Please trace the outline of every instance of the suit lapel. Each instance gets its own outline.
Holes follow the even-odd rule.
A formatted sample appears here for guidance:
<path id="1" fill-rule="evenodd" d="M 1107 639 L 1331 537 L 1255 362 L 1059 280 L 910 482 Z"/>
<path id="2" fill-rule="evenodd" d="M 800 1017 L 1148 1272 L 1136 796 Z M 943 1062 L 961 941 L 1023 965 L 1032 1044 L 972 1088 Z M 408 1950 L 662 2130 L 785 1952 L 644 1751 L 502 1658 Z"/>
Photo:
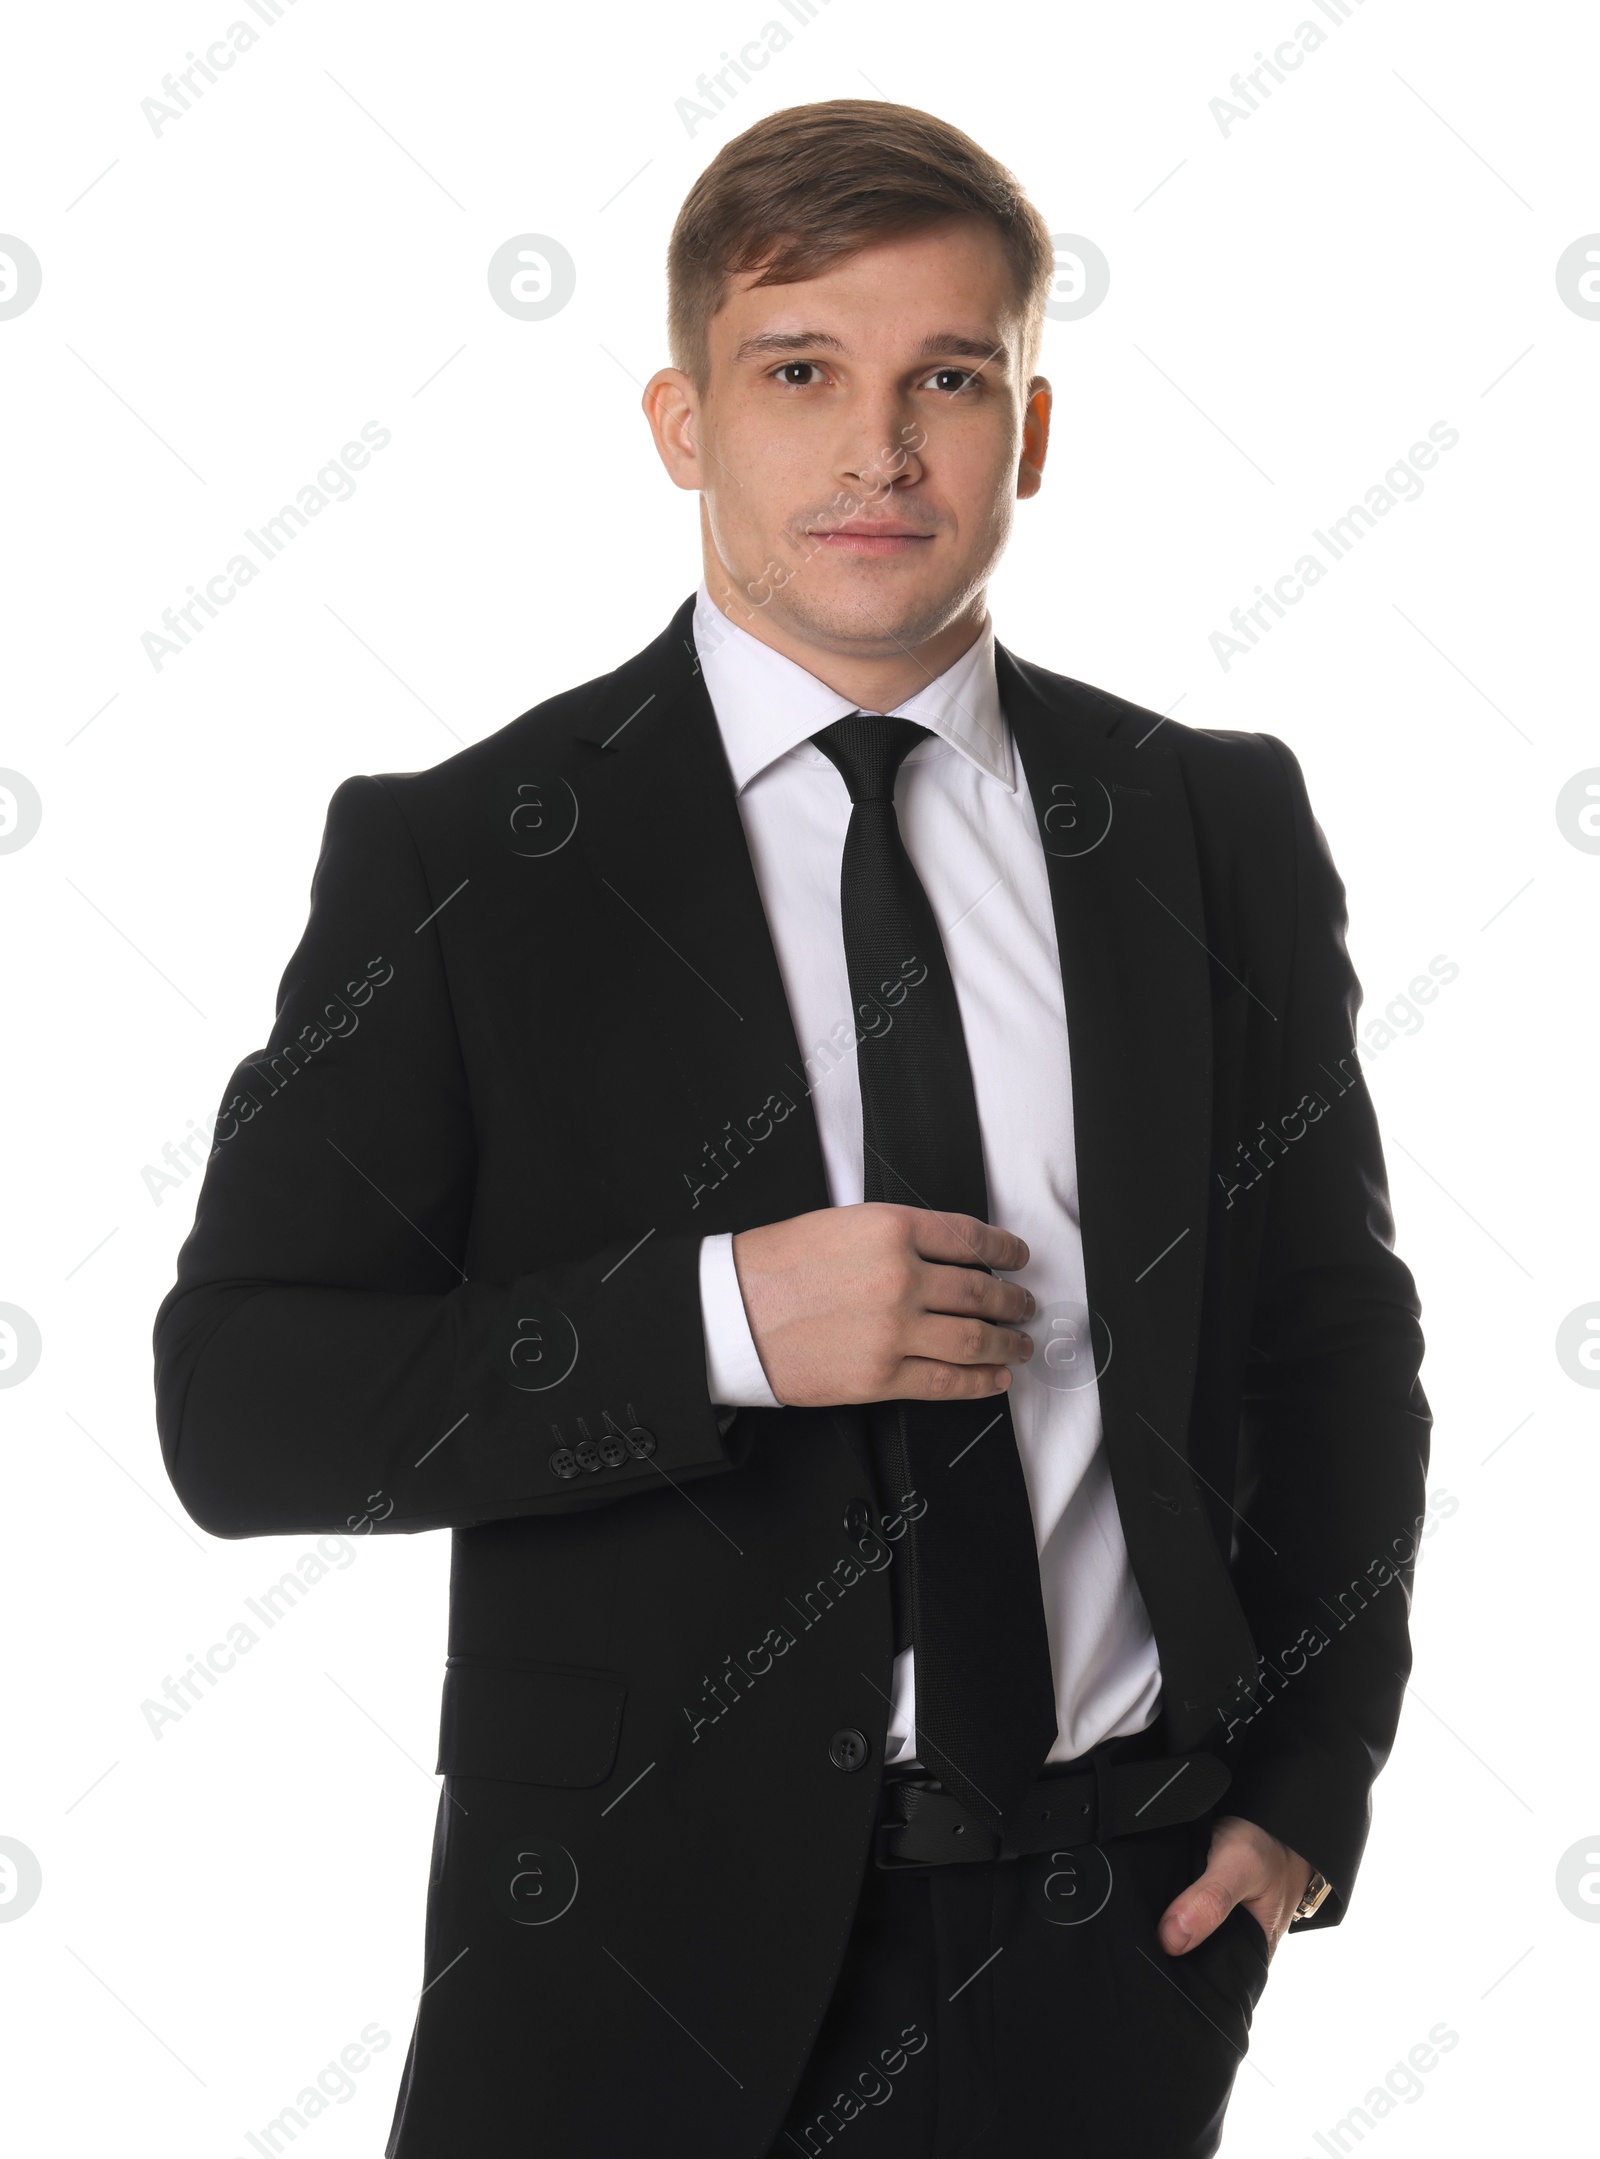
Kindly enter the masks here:
<path id="1" fill-rule="evenodd" d="M 711 1235 L 828 1206 L 826 1177 L 805 1071 L 718 729 L 693 643 L 691 598 L 657 641 L 600 683 L 574 734 L 590 747 L 579 785 L 583 806 L 577 834 L 598 887 L 597 909 L 609 917 L 609 946 L 636 954 L 630 1003 L 637 1011 L 641 1070 L 685 1106 L 692 1138 L 683 1167 L 704 1166 L 698 1205 L 683 1182 L 686 1218 L 677 1226 Z M 775 1122 L 764 1107 L 775 1098 L 783 1112 Z"/>
<path id="2" fill-rule="evenodd" d="M 1198 1744 L 1233 1693 L 1233 1674 L 1253 1674 L 1256 1654 L 1187 1461 L 1187 1432 L 1197 1364 L 1208 1207 L 1212 1069 L 1210 972 L 1193 823 L 1178 761 L 1148 715 L 1062 678 L 1042 675 L 996 647 L 1000 694 L 1034 804 L 1046 856 L 1066 1004 L 1087 1295 L 1096 1320 L 1099 1391 L 1105 1439 L 1128 1551 L 1161 1650 L 1168 1731 L 1175 1746 Z"/>

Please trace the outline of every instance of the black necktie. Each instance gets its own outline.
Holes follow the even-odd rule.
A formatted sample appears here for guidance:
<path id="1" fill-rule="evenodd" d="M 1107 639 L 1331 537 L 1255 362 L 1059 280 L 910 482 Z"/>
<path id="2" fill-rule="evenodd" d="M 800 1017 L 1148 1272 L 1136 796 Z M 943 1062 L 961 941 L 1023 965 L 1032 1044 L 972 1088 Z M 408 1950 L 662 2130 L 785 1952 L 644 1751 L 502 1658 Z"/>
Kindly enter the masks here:
<path id="1" fill-rule="evenodd" d="M 1007 1399 L 994 1396 L 958 1404 L 904 1401 L 872 1406 L 869 1415 L 884 1501 L 892 1508 L 913 1491 L 924 1504 L 895 1548 L 901 1557 L 896 1593 L 897 1647 L 915 1647 L 917 1755 L 980 1821 L 996 1832 L 1042 1766 L 1057 1734 L 1057 1716 L 1033 1522 Z M 893 797 L 897 768 L 926 730 L 906 719 L 857 711 L 812 738 L 842 773 L 853 801 L 841 871 L 841 914 L 856 1026 L 864 1137 L 864 1198 L 989 1218 L 981 1134 L 959 1006 L 935 916 L 901 838 Z"/>

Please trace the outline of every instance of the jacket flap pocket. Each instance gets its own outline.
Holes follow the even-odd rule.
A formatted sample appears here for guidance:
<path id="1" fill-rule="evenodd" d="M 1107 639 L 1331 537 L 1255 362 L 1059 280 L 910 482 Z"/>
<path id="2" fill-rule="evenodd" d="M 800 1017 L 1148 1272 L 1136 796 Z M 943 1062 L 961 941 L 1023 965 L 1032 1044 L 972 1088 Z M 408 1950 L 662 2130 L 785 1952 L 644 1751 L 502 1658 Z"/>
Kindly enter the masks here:
<path id="1" fill-rule="evenodd" d="M 570 1667 L 523 1665 L 453 1657 L 448 1660 L 442 1703 L 438 1772 L 445 1774 L 570 1787 L 597 1785 L 609 1774 L 616 1756 L 627 1683 L 622 1673 Z"/>

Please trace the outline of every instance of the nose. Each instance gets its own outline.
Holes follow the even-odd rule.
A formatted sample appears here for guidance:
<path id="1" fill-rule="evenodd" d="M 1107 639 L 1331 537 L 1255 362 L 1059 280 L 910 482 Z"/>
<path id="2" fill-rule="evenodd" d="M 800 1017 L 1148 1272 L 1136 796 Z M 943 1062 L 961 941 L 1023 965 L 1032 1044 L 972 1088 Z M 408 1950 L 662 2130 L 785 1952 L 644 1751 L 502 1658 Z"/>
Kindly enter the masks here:
<path id="1" fill-rule="evenodd" d="M 927 436 L 897 397 L 890 396 L 877 403 L 870 412 L 854 412 L 848 438 L 842 447 L 836 475 L 842 483 L 868 498 L 889 494 L 894 488 L 914 485 L 922 476 L 921 451 Z"/>

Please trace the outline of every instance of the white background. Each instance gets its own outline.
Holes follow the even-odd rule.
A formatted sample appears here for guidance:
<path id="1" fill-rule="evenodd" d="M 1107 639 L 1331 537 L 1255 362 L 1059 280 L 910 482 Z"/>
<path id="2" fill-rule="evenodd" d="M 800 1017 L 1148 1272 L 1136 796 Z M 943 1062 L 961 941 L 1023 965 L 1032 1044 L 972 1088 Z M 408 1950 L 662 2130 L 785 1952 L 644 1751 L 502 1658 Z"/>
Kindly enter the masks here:
<path id="1" fill-rule="evenodd" d="M 1556 1896 L 1557 1861 L 1600 1831 L 1592 1670 L 1595 1397 L 1557 1363 L 1558 1324 L 1600 1294 L 1596 1176 L 1582 1121 L 1595 1067 L 1595 857 L 1557 828 L 1558 790 L 1599 761 L 1591 527 L 1600 327 L 1561 302 L 1556 259 L 1599 224 L 1589 10 L 1370 0 L 1226 136 L 1207 104 L 1308 17 L 1313 2 L 1050 10 L 834 1 L 692 139 L 673 102 L 782 11 L 775 0 L 693 9 L 414 8 L 302 0 L 159 138 L 139 103 L 248 10 L 241 0 L 12 18 L 0 219 L 44 264 L 40 300 L 0 328 L 4 417 L 5 765 L 40 791 L 38 837 L 2 857 L 7 1167 L 0 1297 L 33 1315 L 44 1355 L 3 1407 L 5 1735 L 0 1830 L 37 1854 L 44 1893 L 0 1938 L 6 2124 L 15 2149 L 228 2159 L 371 2022 L 391 2043 L 293 2148 L 321 2159 L 382 2149 L 419 1984 L 449 1540 L 367 1538 L 179 1724 L 153 1738 L 140 1707 L 315 1541 L 215 1542 L 188 1524 L 164 1480 L 152 1415 L 148 1332 L 191 1215 L 197 1176 L 156 1203 L 141 1172 L 215 1107 L 234 1060 L 265 1041 L 279 972 L 299 934 L 328 795 L 350 773 L 425 767 L 646 643 L 697 577 L 694 503 L 669 487 L 648 444 L 636 388 L 665 357 L 663 248 L 687 184 L 731 134 L 779 104 L 878 93 L 951 118 L 1016 169 L 1054 230 L 1091 236 L 1112 264 L 1106 303 L 1045 333 L 1058 407 L 1052 461 L 991 596 L 1000 638 L 1021 654 L 1207 728 L 1272 730 L 1294 745 L 1351 896 L 1351 947 L 1372 1017 L 1439 953 L 1460 966 L 1420 1024 L 1370 1060 L 1402 1250 L 1422 1290 L 1441 1520 L 1418 1565 L 1415 1681 L 1348 1920 L 1279 1952 L 1229 2119 L 1233 2159 L 1299 2159 L 1441 2020 L 1460 2041 L 1360 2146 L 1400 2154 L 1570 2148 L 1587 2115 L 1599 1935 Z M 159 672 L 139 641 L 372 419 L 393 433 L 360 482 Z M 1207 640 L 1441 419 L 1460 443 L 1258 647 L 1224 671 Z M 526 231 L 557 236 L 578 265 L 574 300 L 549 321 L 517 322 L 490 301 L 489 256 Z"/>

